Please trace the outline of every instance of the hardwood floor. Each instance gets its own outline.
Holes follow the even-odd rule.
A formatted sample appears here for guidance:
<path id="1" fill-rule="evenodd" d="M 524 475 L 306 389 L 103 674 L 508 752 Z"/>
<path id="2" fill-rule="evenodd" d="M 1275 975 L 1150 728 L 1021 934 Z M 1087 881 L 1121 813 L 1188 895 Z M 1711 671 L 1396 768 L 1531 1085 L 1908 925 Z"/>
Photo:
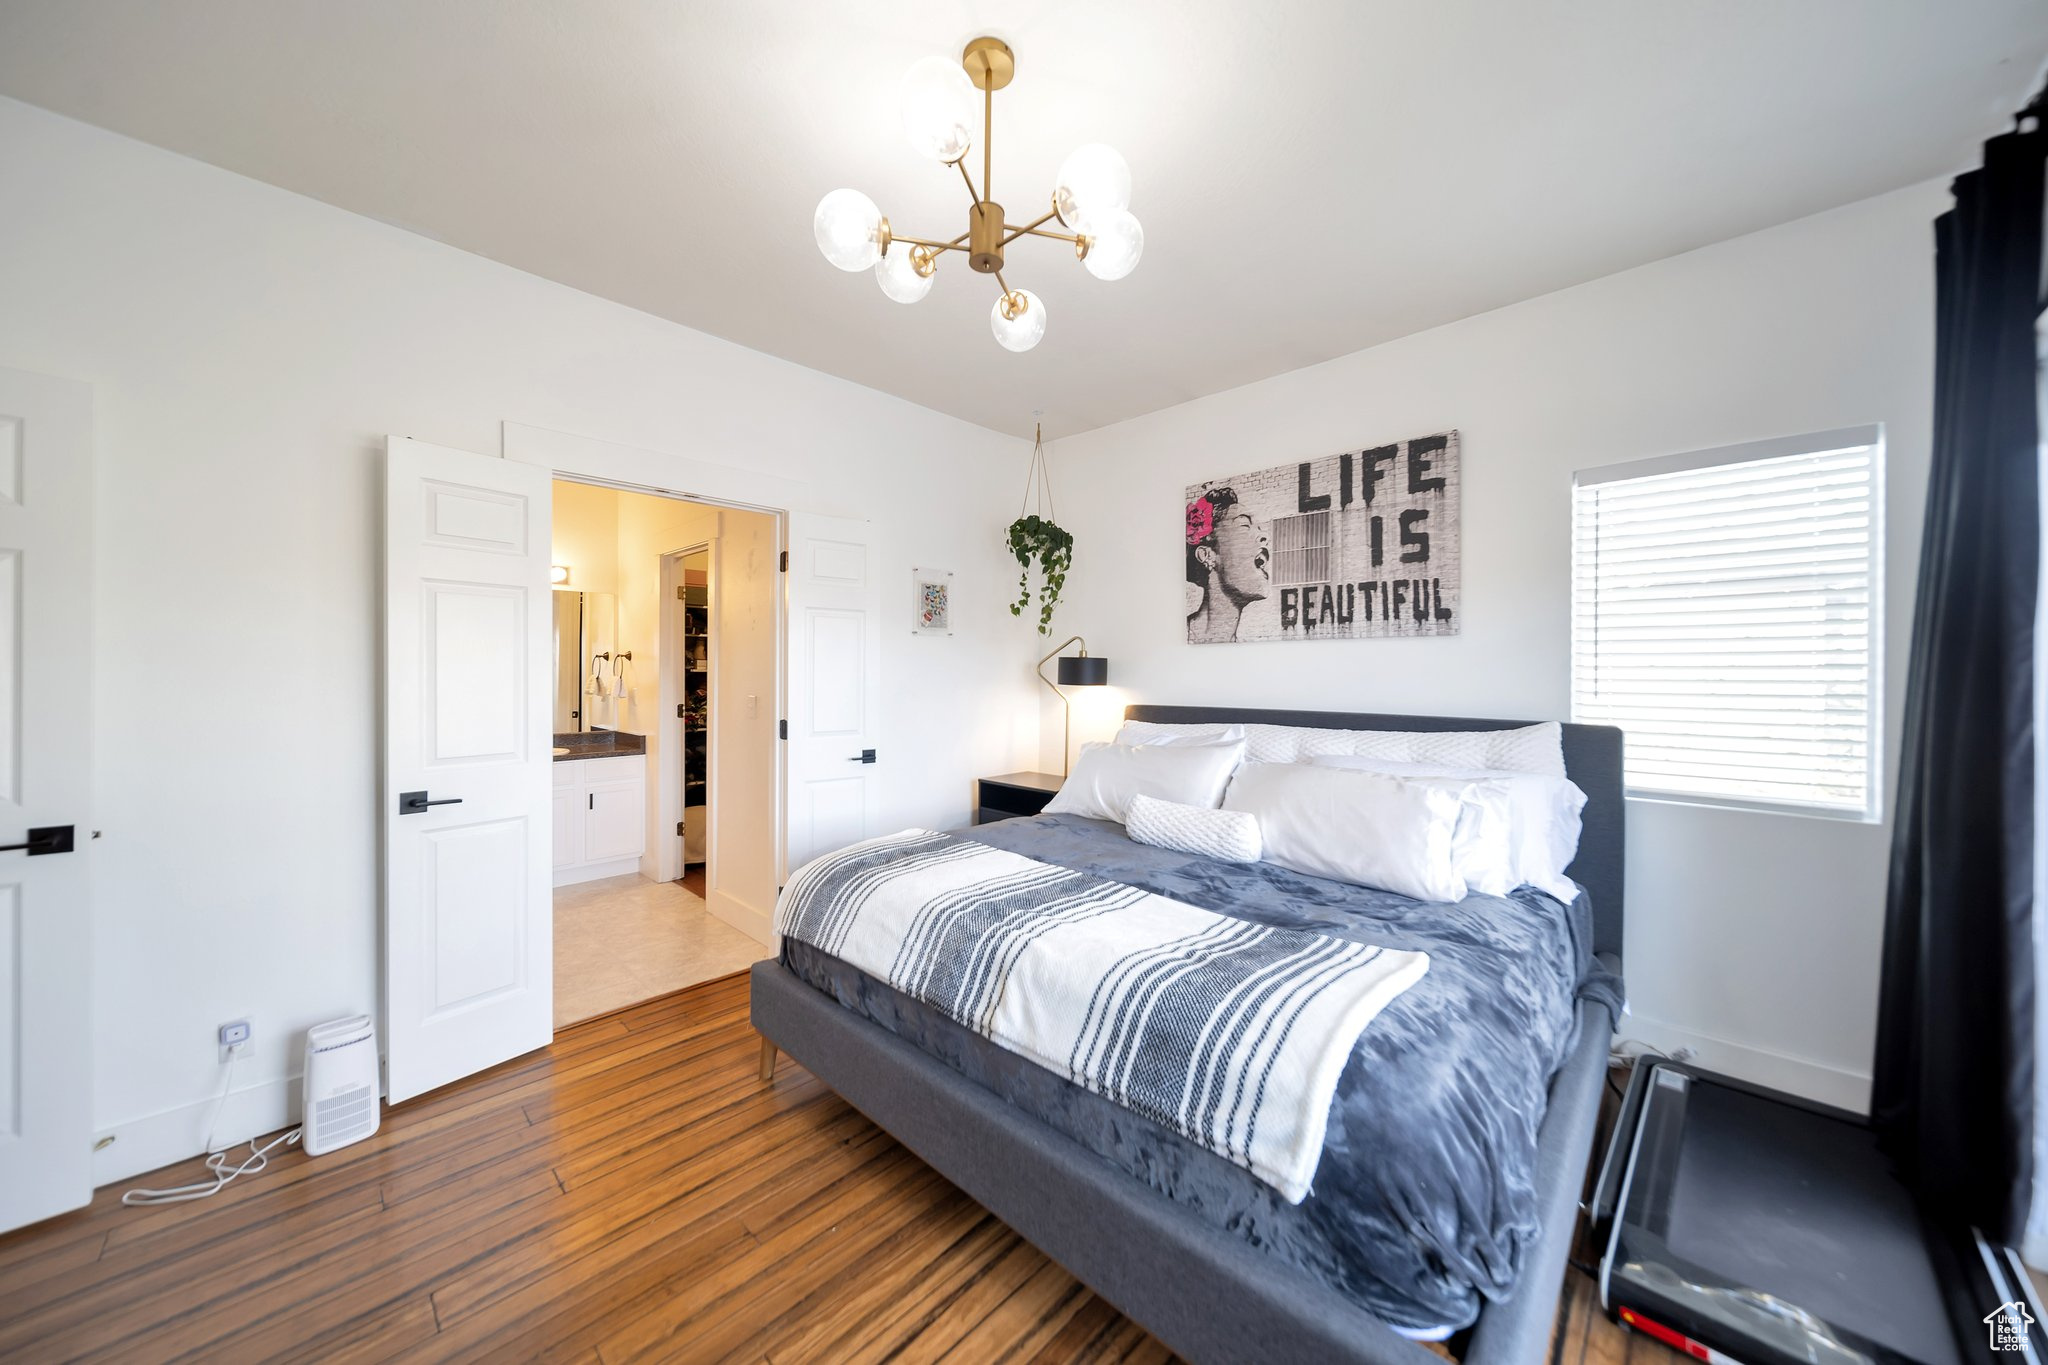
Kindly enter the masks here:
<path id="1" fill-rule="evenodd" d="M 0 1238 L 0 1360 L 478 1360 L 510 1357 L 612 1362 L 661 1359 L 791 1362 L 884 1360 L 1167 1361 L 1171 1354 L 785 1058 L 764 1086 L 740 974 L 565 1029 L 550 1048 L 389 1112 L 374 1139 L 316 1159 L 292 1152 L 205 1202 L 126 1209 L 110 1187 L 85 1210 Z M 1568 1291 L 1560 1363 L 1647 1361 L 1655 1343 L 1629 1339 L 1590 1304 L 1582 1276 Z M 196 1160 L 136 1182 L 162 1187 L 197 1177 Z"/>

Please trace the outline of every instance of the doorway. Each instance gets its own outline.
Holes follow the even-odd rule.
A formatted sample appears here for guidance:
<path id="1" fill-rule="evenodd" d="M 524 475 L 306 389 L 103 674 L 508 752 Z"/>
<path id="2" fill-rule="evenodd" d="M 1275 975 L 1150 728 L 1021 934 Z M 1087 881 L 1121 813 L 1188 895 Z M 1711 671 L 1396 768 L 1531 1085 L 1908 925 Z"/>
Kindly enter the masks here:
<path id="1" fill-rule="evenodd" d="M 757 742 L 710 744 L 715 783 L 705 901 L 710 913 L 770 949 L 779 881 L 788 868 L 875 832 L 880 712 L 881 578 L 872 523 L 848 514 L 855 492 L 507 421 L 501 458 L 389 436 L 384 477 L 382 871 L 386 1096 L 393 1105 L 547 1044 L 554 1032 L 553 822 L 589 836 L 600 793 L 549 801 L 558 768 L 550 752 L 556 672 L 550 588 L 578 584 L 572 561 L 551 565 L 555 481 L 762 515 L 745 546 L 725 536 L 719 559 L 769 583 L 769 608 L 741 619 L 768 640 L 773 661 L 758 684 L 759 710 L 725 711 L 776 735 L 771 762 L 759 763 Z M 730 858 L 720 852 L 728 836 L 773 847 L 773 857 Z M 627 643 L 627 692 L 641 675 Z M 718 683 L 728 696 L 756 691 Z M 653 553 L 692 543 L 678 536 Z"/>
<path id="2" fill-rule="evenodd" d="M 710 545 L 699 545 L 664 559 L 664 598 L 671 610 L 670 637 L 679 646 L 670 652 L 671 685 L 678 697 L 679 743 L 674 761 L 679 765 L 682 818 L 675 827 L 680 884 L 699 898 L 706 896 L 711 806 L 710 751 L 714 711 L 712 692 L 714 653 Z"/>
<path id="3" fill-rule="evenodd" d="M 774 825 L 776 606 L 772 558 L 780 527 L 771 513 L 561 478 L 553 482 L 550 573 L 555 599 L 554 793 L 554 1024 L 558 1028 L 743 969 L 772 952 L 718 894 L 728 885 L 775 885 Z"/>

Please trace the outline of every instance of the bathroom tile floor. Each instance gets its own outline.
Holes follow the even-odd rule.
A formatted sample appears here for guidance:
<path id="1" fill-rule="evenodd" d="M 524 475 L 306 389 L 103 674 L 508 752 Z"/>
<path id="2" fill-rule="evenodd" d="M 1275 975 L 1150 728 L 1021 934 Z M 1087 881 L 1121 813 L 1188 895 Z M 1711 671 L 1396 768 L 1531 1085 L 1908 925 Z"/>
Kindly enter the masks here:
<path id="1" fill-rule="evenodd" d="M 703 900 L 678 883 L 661 883 L 630 874 L 554 889 L 554 920 L 555 1024 L 558 1028 L 741 970 L 772 953 L 766 946 L 709 913 Z"/>

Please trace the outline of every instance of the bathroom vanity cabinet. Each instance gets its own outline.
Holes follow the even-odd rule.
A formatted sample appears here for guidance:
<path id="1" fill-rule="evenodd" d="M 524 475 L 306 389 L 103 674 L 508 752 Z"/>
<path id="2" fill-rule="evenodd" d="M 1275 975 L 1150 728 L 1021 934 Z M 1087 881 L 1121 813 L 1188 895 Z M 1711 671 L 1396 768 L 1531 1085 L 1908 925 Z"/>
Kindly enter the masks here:
<path id="1" fill-rule="evenodd" d="M 554 764 L 553 819 L 554 885 L 559 886 L 637 872 L 646 841 L 646 759 L 644 753 L 588 757 L 560 756 Z"/>

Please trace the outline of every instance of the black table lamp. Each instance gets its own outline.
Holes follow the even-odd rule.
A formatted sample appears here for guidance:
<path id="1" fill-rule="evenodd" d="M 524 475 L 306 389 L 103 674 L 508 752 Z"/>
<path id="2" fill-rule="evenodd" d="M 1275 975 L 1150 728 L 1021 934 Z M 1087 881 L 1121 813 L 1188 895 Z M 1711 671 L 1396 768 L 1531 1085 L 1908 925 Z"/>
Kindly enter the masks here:
<path id="1" fill-rule="evenodd" d="M 1077 635 L 1063 642 L 1039 661 L 1038 675 L 1062 702 L 1065 712 L 1062 757 L 1062 776 L 1068 774 L 1071 733 L 1071 701 L 1060 688 L 1078 686 L 1100 686 L 1108 684 L 1108 663 L 1105 658 L 1089 655 L 1083 638 Z M 1044 676 L 1044 664 L 1058 658 L 1057 684 Z M 1077 644 L 1081 647 L 1078 656 L 1062 656 L 1062 650 Z"/>

